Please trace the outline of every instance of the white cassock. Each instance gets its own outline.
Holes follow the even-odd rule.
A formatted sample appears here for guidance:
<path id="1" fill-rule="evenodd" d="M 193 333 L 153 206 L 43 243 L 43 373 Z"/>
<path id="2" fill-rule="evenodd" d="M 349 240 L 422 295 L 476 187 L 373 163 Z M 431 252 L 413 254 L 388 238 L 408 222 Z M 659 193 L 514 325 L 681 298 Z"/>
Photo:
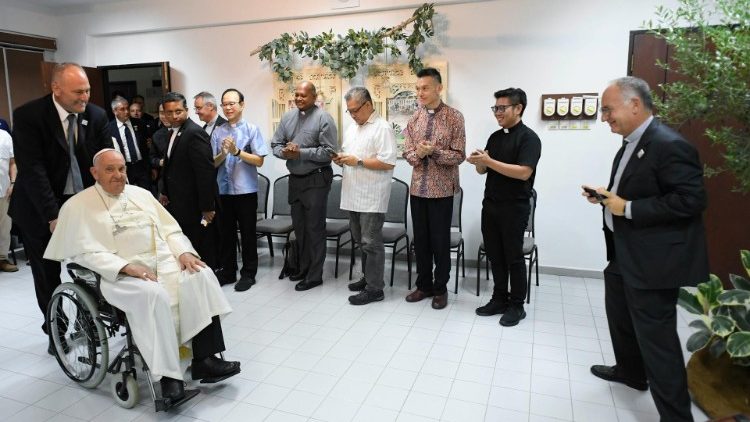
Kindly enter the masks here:
<path id="1" fill-rule="evenodd" d="M 193 274 L 180 270 L 177 258 L 185 252 L 198 255 L 176 221 L 154 198 L 150 192 L 128 184 L 121 195 L 108 195 L 98 183 L 72 197 L 61 207 L 56 227 L 43 258 L 59 261 L 68 259 L 100 274 L 102 294 L 109 303 L 125 312 L 136 344 L 150 370 L 156 377 L 165 376 L 176 379 L 183 379 L 179 363 L 179 345 L 189 346 L 190 340 L 211 322 L 212 317 L 225 315 L 231 312 L 231 308 L 213 272 L 207 267 Z M 158 283 L 121 274 L 120 270 L 129 263 L 144 265 L 157 275 Z"/>

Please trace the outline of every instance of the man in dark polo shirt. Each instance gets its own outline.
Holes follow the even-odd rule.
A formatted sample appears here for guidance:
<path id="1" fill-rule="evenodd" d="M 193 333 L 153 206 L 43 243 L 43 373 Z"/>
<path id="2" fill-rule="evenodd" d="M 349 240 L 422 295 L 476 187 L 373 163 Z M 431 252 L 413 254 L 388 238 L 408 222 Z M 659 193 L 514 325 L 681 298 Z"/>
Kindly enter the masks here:
<path id="1" fill-rule="evenodd" d="M 526 269 L 523 254 L 523 238 L 530 211 L 530 202 L 537 164 L 541 154 L 541 142 L 536 133 L 520 121 L 528 101 L 525 92 L 518 88 L 509 88 L 495 93 L 496 103 L 491 109 L 501 128 L 490 136 L 484 151 L 476 150 L 466 160 L 474 164 L 478 173 L 487 175 L 483 204 L 481 226 L 485 248 L 492 268 L 494 283 L 493 295 L 489 303 L 476 309 L 477 315 L 484 316 L 504 314 L 500 321 L 502 326 L 513 326 L 526 316 L 523 305 L 526 295 Z"/>

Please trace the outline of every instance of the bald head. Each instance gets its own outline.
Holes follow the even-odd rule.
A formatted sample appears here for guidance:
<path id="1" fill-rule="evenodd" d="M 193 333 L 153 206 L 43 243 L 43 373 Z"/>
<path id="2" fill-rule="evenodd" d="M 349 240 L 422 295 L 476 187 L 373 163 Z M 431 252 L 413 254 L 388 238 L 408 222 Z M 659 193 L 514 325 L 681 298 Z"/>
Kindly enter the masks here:
<path id="1" fill-rule="evenodd" d="M 308 81 L 303 81 L 296 86 L 295 93 L 295 104 L 299 110 L 304 111 L 310 109 L 314 104 L 317 97 L 317 93 L 314 84 Z"/>
<path id="2" fill-rule="evenodd" d="M 80 113 L 84 112 L 90 96 L 90 85 L 86 73 L 80 65 L 73 63 L 63 63 L 55 66 L 52 76 L 51 82 L 51 86 L 55 101 L 69 113 Z"/>

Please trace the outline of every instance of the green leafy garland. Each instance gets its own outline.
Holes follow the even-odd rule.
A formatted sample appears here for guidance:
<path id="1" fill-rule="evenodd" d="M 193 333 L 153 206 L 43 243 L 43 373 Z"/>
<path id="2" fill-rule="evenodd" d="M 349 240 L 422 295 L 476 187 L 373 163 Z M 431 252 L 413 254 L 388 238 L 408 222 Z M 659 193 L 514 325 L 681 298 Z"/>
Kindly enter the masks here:
<path id="1" fill-rule="evenodd" d="M 292 63 L 293 53 L 316 60 L 342 77 L 349 79 L 355 76 L 360 68 L 390 47 L 390 56 L 397 59 L 401 54 L 400 49 L 387 44 L 387 39 L 391 39 L 394 44 L 399 41 L 405 41 L 410 68 L 416 73 L 424 67 L 416 52 L 417 48 L 434 34 L 433 20 L 434 12 L 433 4 L 425 3 L 414 12 L 411 18 L 392 28 L 382 28 L 376 31 L 349 29 L 345 36 L 335 35 L 330 31 L 312 37 L 303 31 L 299 33 L 285 33 L 272 41 L 252 51 L 250 55 L 258 54 L 260 59 L 270 61 L 272 69 L 282 81 L 289 83 L 293 78 Z M 404 31 L 409 24 L 413 24 L 410 35 L 406 35 Z"/>

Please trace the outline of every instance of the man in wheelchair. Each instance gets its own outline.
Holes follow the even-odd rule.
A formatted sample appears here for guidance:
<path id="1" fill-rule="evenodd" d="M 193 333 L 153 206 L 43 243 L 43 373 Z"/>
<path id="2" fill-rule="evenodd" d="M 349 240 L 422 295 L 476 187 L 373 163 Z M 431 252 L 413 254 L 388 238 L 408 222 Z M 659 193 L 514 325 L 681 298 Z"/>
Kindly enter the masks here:
<path id="1" fill-rule="evenodd" d="M 60 212 L 57 225 L 43 257 L 52 260 L 70 260 L 101 275 L 101 292 L 107 302 L 125 312 L 136 345 L 155 379 L 160 379 L 162 396 L 176 402 L 187 399 L 183 383 L 183 374 L 180 367 L 179 345 L 192 346 L 192 379 L 204 382 L 218 382 L 240 372 L 240 363 L 222 360 L 216 354 L 224 351 L 225 347 L 219 318 L 232 311 L 214 274 L 201 260 L 173 217 L 144 189 L 126 184 L 126 163 L 121 153 L 113 149 L 104 149 L 95 155 L 91 171 L 96 181 L 95 185 L 77 194 L 64 204 Z"/>

